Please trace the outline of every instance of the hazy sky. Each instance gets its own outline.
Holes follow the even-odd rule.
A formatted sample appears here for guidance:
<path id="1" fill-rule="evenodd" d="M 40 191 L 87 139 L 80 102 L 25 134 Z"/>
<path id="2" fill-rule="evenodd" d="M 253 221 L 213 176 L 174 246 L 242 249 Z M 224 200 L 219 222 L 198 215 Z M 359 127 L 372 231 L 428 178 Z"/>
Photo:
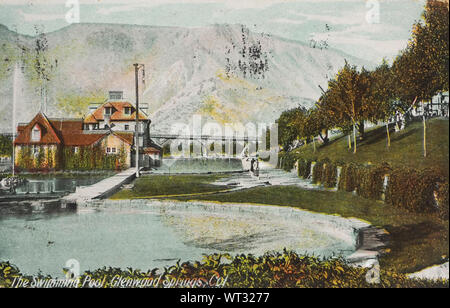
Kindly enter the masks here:
<path id="1" fill-rule="evenodd" d="M 352 55 L 378 63 L 384 57 L 391 58 L 404 48 L 409 37 L 412 24 L 419 19 L 424 6 L 424 1 L 414 0 L 245 0 L 83 0 L 0 0 L 0 23 L 23 34 L 34 34 L 34 25 L 41 25 L 47 33 L 69 25 L 66 19 L 66 14 L 73 11 L 71 4 L 78 2 L 80 22 L 117 23 L 147 25 L 197 27 L 212 24 L 244 24 L 254 31 L 268 33 L 290 39 L 308 42 L 312 40 L 323 44 L 325 42 L 331 47 L 340 49 Z"/>

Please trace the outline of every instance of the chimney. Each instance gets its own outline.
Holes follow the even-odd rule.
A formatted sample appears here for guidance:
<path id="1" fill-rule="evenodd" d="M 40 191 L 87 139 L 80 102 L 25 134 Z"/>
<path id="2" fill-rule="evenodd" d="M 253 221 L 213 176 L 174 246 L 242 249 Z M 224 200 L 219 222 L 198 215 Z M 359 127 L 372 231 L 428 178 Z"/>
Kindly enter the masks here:
<path id="1" fill-rule="evenodd" d="M 109 128 L 111 127 L 110 124 L 111 126 L 110 121 L 111 115 L 104 115 L 105 128 L 107 126 Z"/>
<path id="2" fill-rule="evenodd" d="M 109 100 L 112 101 L 122 100 L 123 98 L 123 91 L 109 91 Z"/>
<path id="3" fill-rule="evenodd" d="M 89 114 L 93 112 L 98 109 L 101 105 L 102 104 L 96 103 L 91 103 L 88 108 L 88 110 Z"/>

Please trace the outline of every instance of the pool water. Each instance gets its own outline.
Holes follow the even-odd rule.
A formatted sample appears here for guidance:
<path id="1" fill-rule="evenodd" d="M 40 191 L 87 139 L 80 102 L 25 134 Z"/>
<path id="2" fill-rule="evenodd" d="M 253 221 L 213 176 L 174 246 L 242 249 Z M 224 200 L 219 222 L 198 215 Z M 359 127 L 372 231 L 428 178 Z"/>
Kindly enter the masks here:
<path id="1" fill-rule="evenodd" d="M 247 253 L 261 255 L 268 251 L 281 251 L 285 248 L 303 253 L 325 256 L 338 255 L 347 256 L 355 251 L 355 236 L 353 222 L 340 217 L 317 214 L 285 208 L 236 204 L 223 205 L 195 202 L 157 201 L 146 201 L 134 207 L 130 202 L 106 200 L 102 208 L 80 208 L 74 213 L 32 214 L 25 216 L 0 216 L 0 260 L 8 260 L 26 274 L 36 274 L 40 271 L 55 277 L 63 277 L 62 269 L 68 259 L 76 259 L 80 264 L 81 271 L 92 270 L 105 266 L 138 268 L 142 270 L 173 265 L 179 259 L 183 261 L 201 260 L 203 254 L 218 252 L 227 252 L 232 254 Z"/>

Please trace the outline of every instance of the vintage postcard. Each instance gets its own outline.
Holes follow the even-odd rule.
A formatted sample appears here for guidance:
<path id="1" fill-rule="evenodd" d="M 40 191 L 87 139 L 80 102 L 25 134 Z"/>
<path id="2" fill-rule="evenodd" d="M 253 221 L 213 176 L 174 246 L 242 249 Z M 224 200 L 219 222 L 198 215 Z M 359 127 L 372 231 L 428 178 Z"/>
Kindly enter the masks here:
<path id="1" fill-rule="evenodd" d="M 175 293 L 168 300 L 181 304 L 270 303 L 291 296 L 296 288 L 449 288 L 449 0 L 10 0 L 0 0 L 0 288 L 147 288 L 156 293 L 163 287 Z"/>

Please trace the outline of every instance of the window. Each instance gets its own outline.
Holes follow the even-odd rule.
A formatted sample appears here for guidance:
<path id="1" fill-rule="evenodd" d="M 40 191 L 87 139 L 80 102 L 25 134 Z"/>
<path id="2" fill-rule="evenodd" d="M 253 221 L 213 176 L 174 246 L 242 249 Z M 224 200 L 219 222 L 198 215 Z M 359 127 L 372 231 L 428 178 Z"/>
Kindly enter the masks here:
<path id="1" fill-rule="evenodd" d="M 125 107 L 124 109 L 124 113 L 127 115 L 130 115 L 131 113 L 131 107 Z"/>
<path id="2" fill-rule="evenodd" d="M 125 130 L 129 130 L 129 125 L 125 124 L 124 128 Z"/>
<path id="3" fill-rule="evenodd" d="M 74 147 L 74 152 L 76 155 L 79 151 L 79 147 Z"/>
<path id="4" fill-rule="evenodd" d="M 35 125 L 32 130 L 31 139 L 31 141 L 40 141 L 41 137 L 41 131 L 39 127 L 37 126 L 39 125 Z"/>
<path id="5" fill-rule="evenodd" d="M 116 148 L 114 147 L 107 147 L 106 149 L 106 153 L 108 154 L 112 154 L 116 153 Z"/>
<path id="6" fill-rule="evenodd" d="M 104 114 L 107 115 L 111 115 L 112 113 L 112 107 L 105 107 L 104 110 Z"/>

